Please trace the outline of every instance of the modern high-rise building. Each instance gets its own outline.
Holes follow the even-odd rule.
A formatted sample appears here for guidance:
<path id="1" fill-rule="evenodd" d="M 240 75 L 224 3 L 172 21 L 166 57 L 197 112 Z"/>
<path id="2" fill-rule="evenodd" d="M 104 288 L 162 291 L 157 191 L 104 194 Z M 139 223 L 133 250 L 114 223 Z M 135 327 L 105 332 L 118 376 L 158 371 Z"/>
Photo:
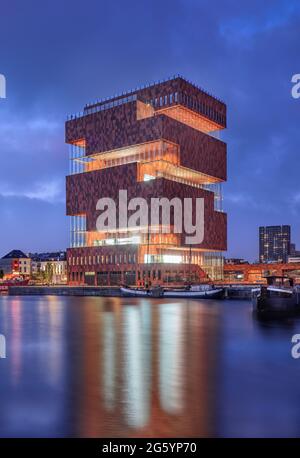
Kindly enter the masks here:
<path id="1" fill-rule="evenodd" d="M 280 226 L 273 226 L 259 227 L 259 258 L 261 263 L 279 262 L 286 263 L 288 259 L 290 253 L 291 235 L 291 229 L 289 225 L 284 225 Z"/>
<path id="2" fill-rule="evenodd" d="M 180 77 L 175 77 L 166 81 L 144 87 L 107 99 L 86 105 L 83 112 L 70 117 L 66 123 L 66 141 L 70 146 L 70 174 L 67 178 L 67 212 L 71 220 L 71 247 L 67 250 L 68 278 L 70 284 L 106 285 L 137 284 L 151 280 L 152 284 L 178 283 L 221 279 L 223 272 L 223 252 L 227 247 L 227 216 L 222 210 L 221 184 L 227 179 L 226 143 L 219 139 L 219 131 L 226 127 L 226 104 Z M 199 197 L 204 200 L 204 237 L 200 244 L 186 244 L 187 232 L 180 233 L 174 232 L 174 210 L 171 214 L 169 233 L 165 233 L 163 216 L 160 212 L 158 226 L 130 228 L 118 214 L 119 206 L 119 190 L 126 190 L 128 200 L 137 197 L 144 198 L 150 209 L 151 198 L 190 198 L 194 204 Z M 96 208 L 99 198 L 111 198 L 117 204 L 117 223 L 115 229 L 98 231 L 97 220 L 101 212 Z M 191 213 L 194 223 L 197 215 L 193 204 Z"/>

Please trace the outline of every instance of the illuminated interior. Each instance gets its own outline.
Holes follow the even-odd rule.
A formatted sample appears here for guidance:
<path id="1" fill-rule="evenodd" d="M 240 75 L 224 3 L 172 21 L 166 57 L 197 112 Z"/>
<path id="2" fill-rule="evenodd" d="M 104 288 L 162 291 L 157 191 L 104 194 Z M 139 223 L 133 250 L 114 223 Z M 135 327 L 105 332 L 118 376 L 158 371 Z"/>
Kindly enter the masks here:
<path id="1" fill-rule="evenodd" d="M 154 244 L 146 245 L 146 244 L 139 247 L 138 257 L 140 263 L 158 263 L 165 262 L 163 263 L 171 262 L 172 264 L 172 259 L 181 259 L 178 262 L 186 264 L 196 264 L 203 260 L 204 251 L 200 249 L 196 249 L 187 247 L 178 246 L 168 246 L 165 244 Z"/>
<path id="2" fill-rule="evenodd" d="M 170 255 L 166 254 L 160 255 L 151 255 L 145 254 L 144 257 L 144 263 L 154 263 L 181 264 L 183 261 L 183 257 L 180 255 Z"/>
<path id="3" fill-rule="evenodd" d="M 147 162 L 163 159 L 168 162 L 174 164 L 180 164 L 179 148 L 176 144 L 162 140 L 160 140 L 141 144 L 86 156 L 85 153 L 85 149 L 79 145 L 71 145 L 70 157 L 71 167 L 70 173 L 72 174 L 88 172 L 136 162 L 138 163 L 146 161 Z"/>
<path id="4" fill-rule="evenodd" d="M 203 185 L 208 184 L 220 182 L 221 180 L 217 178 L 170 162 L 164 159 L 165 160 L 157 160 L 149 162 L 143 162 L 138 165 L 138 181 L 147 181 L 151 179 L 160 178 L 164 178 L 192 186 L 197 187 L 203 187 Z"/>
<path id="5" fill-rule="evenodd" d="M 133 232 L 117 232 L 113 233 L 92 231 L 86 233 L 86 246 L 98 246 L 121 245 L 138 245 L 148 244 L 162 245 L 160 244 L 175 246 L 180 245 L 180 238 L 178 234 L 168 233 L 169 234 L 155 233 L 148 234 L 141 231 L 136 230 Z"/>
<path id="6" fill-rule="evenodd" d="M 157 110 L 155 114 L 164 114 L 201 132 L 208 133 L 218 130 L 222 129 L 224 127 L 214 122 L 200 114 L 193 111 L 181 105 L 175 105 L 177 106 L 172 106 Z"/>

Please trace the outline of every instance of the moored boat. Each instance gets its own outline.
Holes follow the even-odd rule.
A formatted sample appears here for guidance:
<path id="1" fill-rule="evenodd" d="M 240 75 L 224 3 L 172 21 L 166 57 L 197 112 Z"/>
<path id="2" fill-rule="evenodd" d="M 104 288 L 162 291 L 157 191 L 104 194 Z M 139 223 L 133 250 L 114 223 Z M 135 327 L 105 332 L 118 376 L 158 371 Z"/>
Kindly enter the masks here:
<path id="1" fill-rule="evenodd" d="M 122 296 L 127 297 L 163 297 L 163 289 L 159 287 L 155 287 L 147 289 L 148 288 L 137 288 L 126 286 L 122 286 L 120 289 Z"/>
<path id="2" fill-rule="evenodd" d="M 141 288 L 122 287 L 120 288 L 122 296 L 129 297 L 141 297 L 164 298 L 171 298 L 194 299 L 224 299 L 224 288 L 216 288 L 210 285 L 200 285 L 198 286 L 192 286 L 184 288 L 173 288 L 165 289 L 161 287 L 157 286 L 149 289 Z"/>
<path id="3" fill-rule="evenodd" d="M 261 286 L 252 290 L 252 302 L 254 311 L 261 315 L 283 315 L 300 313 L 300 288 L 294 285 L 293 279 L 285 276 L 269 276 L 267 279 L 267 285 Z"/>
<path id="4" fill-rule="evenodd" d="M 188 289 L 184 290 L 168 289 L 164 290 L 164 296 L 162 297 L 169 298 L 177 298 L 200 299 L 224 299 L 224 288 L 216 288 L 212 286 L 206 285 L 202 286 L 209 286 L 203 288 L 199 287 L 194 288 L 192 287 Z"/>

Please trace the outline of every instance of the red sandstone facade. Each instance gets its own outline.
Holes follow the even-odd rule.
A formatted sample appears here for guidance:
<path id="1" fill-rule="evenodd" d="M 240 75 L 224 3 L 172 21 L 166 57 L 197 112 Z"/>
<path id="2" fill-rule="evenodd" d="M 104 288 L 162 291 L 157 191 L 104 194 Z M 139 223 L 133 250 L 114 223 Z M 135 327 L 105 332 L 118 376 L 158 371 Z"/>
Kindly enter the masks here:
<path id="1" fill-rule="evenodd" d="M 156 283 L 219 280 L 223 271 L 221 251 L 226 250 L 227 228 L 226 214 L 222 212 L 220 185 L 226 178 L 226 144 L 215 137 L 215 133 L 226 127 L 226 106 L 215 98 L 181 78 L 173 79 L 87 106 L 82 114 L 66 121 L 66 142 L 70 144 L 71 173 L 67 178 L 67 213 L 71 218 L 71 248 L 67 251 L 69 284 L 112 285 L 123 283 L 136 284 L 147 280 Z M 100 212 L 96 210 L 97 201 L 103 197 L 111 197 L 117 202 L 120 189 L 127 190 L 129 200 L 134 197 L 143 197 L 149 205 L 152 197 L 190 198 L 194 201 L 200 197 L 204 198 L 204 238 L 201 244 L 189 246 L 185 244 L 185 234 L 161 233 L 161 217 L 157 233 L 132 233 L 126 228 L 120 228 L 112 233 L 99 233 L 96 228 L 96 221 Z M 193 213 L 193 222 L 197 216 Z"/>

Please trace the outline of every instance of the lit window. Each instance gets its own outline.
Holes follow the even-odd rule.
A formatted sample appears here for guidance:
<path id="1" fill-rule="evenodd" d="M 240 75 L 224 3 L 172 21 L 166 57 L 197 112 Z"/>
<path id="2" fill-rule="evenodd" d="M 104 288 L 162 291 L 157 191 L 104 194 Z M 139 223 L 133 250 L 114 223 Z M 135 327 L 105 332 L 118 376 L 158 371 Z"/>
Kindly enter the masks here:
<path id="1" fill-rule="evenodd" d="M 148 174 L 144 174 L 143 182 L 144 181 L 149 181 L 155 179 L 155 176 L 150 175 Z"/>

